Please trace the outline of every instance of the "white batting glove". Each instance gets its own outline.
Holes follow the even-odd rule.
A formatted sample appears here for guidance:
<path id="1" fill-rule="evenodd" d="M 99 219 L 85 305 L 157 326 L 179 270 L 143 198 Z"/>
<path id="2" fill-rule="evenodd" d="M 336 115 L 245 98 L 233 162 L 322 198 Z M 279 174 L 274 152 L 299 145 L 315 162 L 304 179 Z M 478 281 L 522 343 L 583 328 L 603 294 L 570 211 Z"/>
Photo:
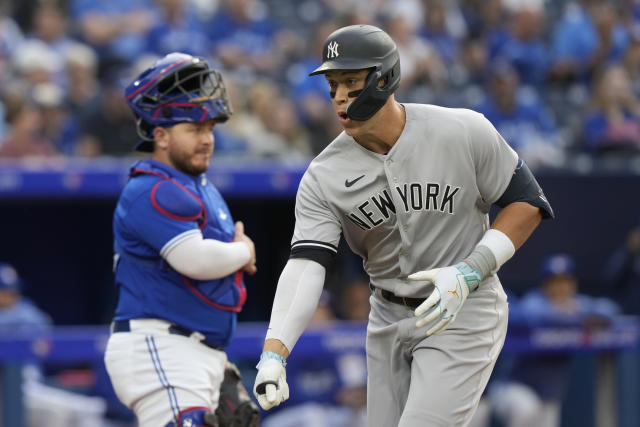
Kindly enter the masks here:
<path id="1" fill-rule="evenodd" d="M 289 388 L 286 379 L 286 372 L 285 368 L 286 364 L 285 358 L 275 352 L 263 352 L 256 367 L 258 371 L 253 389 L 254 395 L 263 409 L 266 410 L 278 405 L 289 398 Z"/>
<path id="2" fill-rule="evenodd" d="M 464 302 L 469 294 L 478 287 L 482 279 L 479 273 L 464 261 L 453 266 L 417 272 L 408 276 L 408 280 L 421 281 L 429 281 L 433 283 L 435 288 L 428 298 L 415 309 L 415 316 L 420 317 L 415 326 L 419 328 L 431 323 L 436 323 L 425 332 L 427 336 L 438 333 L 446 329 L 455 319 Z"/>

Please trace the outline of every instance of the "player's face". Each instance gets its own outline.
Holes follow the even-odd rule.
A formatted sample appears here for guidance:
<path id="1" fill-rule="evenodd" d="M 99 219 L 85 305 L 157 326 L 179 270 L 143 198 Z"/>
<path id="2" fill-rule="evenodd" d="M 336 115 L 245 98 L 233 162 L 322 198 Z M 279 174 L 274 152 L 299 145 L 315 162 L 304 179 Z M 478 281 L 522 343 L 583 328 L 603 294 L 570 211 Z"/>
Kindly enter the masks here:
<path id="1" fill-rule="evenodd" d="M 577 290 L 577 283 L 574 277 L 569 275 L 556 275 L 546 280 L 544 284 L 544 289 L 545 293 L 550 300 L 558 304 L 564 304 L 572 300 Z"/>
<path id="2" fill-rule="evenodd" d="M 18 292 L 11 290 L 0 290 L 0 309 L 4 309 L 12 307 L 18 300 L 19 296 Z"/>
<path id="3" fill-rule="evenodd" d="M 350 103 L 354 101 L 356 97 L 350 97 L 349 93 L 362 89 L 365 85 L 365 81 L 370 71 L 365 69 L 363 70 L 334 70 L 325 72 L 325 77 L 329 85 L 333 105 L 338 117 L 338 120 L 348 135 L 355 136 L 359 133 L 358 129 L 362 128 L 365 122 L 352 120 L 346 115 L 346 110 Z"/>
<path id="4" fill-rule="evenodd" d="M 215 120 L 209 120 L 199 123 L 180 123 L 168 129 L 168 136 L 169 140 L 167 146 L 169 163 L 175 168 L 191 175 L 198 175 L 205 172 L 208 169 L 213 152 L 214 146 L 214 142 L 213 129 L 215 125 Z"/>

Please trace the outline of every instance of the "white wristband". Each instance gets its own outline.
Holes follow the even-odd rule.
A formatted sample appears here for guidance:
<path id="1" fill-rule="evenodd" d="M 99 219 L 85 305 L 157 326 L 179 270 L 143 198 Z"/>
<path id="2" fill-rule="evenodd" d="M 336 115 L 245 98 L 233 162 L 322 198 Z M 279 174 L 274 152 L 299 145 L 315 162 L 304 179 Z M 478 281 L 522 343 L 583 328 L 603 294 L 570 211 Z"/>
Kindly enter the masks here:
<path id="1" fill-rule="evenodd" d="M 502 232 L 496 229 L 488 229 L 476 246 L 486 246 L 492 253 L 496 260 L 496 271 L 508 260 L 515 254 L 515 248 L 510 238 Z"/>

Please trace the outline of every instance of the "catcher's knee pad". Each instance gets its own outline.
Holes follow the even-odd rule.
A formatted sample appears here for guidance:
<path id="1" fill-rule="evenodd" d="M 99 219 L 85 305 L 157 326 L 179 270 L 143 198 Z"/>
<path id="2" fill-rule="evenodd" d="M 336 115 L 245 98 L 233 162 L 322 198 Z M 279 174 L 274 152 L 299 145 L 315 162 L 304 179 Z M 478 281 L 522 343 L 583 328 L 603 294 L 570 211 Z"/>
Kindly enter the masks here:
<path id="1" fill-rule="evenodd" d="M 220 427 L 218 423 L 217 416 L 209 411 L 207 408 L 195 407 L 193 408 L 188 408 L 182 411 L 178 415 L 177 422 L 173 421 L 167 424 L 165 427 Z"/>

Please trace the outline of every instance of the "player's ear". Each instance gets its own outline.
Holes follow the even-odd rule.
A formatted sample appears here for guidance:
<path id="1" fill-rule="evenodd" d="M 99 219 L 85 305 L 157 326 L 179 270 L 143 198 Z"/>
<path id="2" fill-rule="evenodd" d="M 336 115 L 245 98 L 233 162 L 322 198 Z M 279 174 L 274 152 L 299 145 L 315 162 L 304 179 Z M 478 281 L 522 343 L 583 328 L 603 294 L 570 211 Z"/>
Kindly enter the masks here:
<path id="1" fill-rule="evenodd" d="M 168 130 L 162 127 L 158 126 L 156 126 L 153 130 L 153 137 L 155 142 L 155 146 L 158 148 L 162 148 L 168 146 L 169 134 Z"/>

